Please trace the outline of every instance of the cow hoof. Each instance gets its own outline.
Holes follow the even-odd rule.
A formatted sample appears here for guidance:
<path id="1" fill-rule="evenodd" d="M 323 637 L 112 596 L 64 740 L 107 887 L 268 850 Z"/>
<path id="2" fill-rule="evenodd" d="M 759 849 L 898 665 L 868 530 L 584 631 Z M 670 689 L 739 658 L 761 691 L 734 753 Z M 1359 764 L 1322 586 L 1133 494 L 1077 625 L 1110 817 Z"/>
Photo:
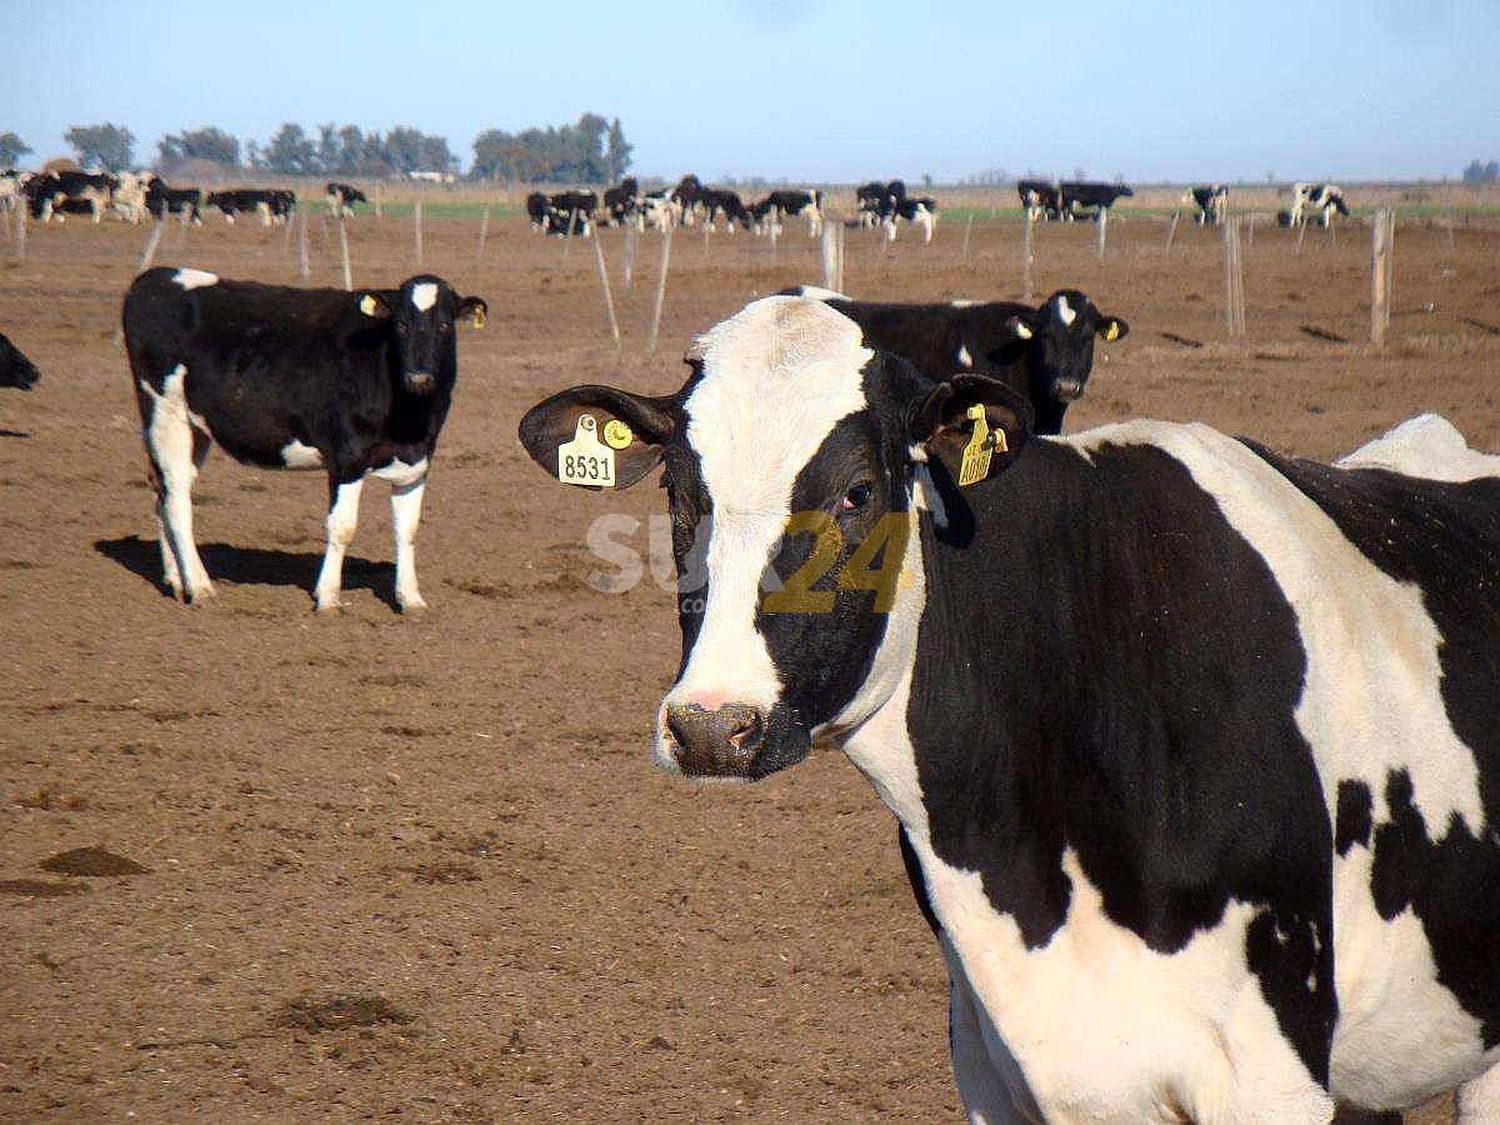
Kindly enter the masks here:
<path id="1" fill-rule="evenodd" d="M 185 597 L 186 604 L 193 606 L 208 604 L 216 597 L 217 591 L 213 586 L 206 586 L 188 592 Z"/>
<path id="2" fill-rule="evenodd" d="M 423 616 L 429 612 L 429 606 L 421 599 L 407 600 L 398 601 L 399 610 L 403 616 Z"/>
<path id="3" fill-rule="evenodd" d="M 345 607 L 345 603 L 335 596 L 327 599 L 318 599 L 316 603 L 316 612 L 321 616 L 337 616 Z"/>

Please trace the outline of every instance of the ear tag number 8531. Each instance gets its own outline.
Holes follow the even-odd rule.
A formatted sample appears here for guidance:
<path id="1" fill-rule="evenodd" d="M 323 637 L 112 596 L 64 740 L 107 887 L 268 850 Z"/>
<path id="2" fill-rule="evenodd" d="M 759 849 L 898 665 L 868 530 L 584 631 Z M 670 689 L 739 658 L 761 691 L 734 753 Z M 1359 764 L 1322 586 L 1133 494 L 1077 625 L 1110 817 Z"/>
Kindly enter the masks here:
<path id="1" fill-rule="evenodd" d="M 613 488 L 615 484 L 615 451 L 600 440 L 597 421 L 593 415 L 585 413 L 578 418 L 574 438 L 558 447 L 557 477 L 561 482 L 590 488 Z"/>

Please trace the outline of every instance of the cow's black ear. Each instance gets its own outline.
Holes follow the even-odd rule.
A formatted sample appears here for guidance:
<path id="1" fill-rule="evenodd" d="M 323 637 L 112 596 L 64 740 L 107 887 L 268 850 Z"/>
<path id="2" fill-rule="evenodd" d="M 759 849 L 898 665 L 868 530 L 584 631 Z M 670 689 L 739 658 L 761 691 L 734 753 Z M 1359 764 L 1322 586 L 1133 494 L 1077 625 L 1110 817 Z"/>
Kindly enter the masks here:
<path id="1" fill-rule="evenodd" d="M 971 485 L 999 474 L 1013 461 L 1033 432 L 1033 409 L 1025 396 L 987 376 L 961 373 L 935 386 L 913 404 L 909 413 L 909 435 L 913 446 L 928 456 L 938 455 L 949 465 L 960 485 Z"/>
<path id="2" fill-rule="evenodd" d="M 487 303 L 484 299 L 477 296 L 468 296 L 460 299 L 455 316 L 456 320 L 466 320 L 475 328 L 481 329 L 485 326 L 488 310 Z"/>
<path id="3" fill-rule="evenodd" d="M 1115 342 L 1128 334 L 1129 328 L 1127 323 L 1121 318 L 1100 314 L 1095 332 L 1107 342 Z"/>
<path id="4" fill-rule="evenodd" d="M 673 399 L 642 396 L 608 386 L 582 385 L 560 392 L 531 408 L 519 423 L 519 439 L 533 460 L 553 477 L 565 483 L 594 489 L 631 487 L 661 461 L 665 446 L 677 435 L 678 415 Z"/>

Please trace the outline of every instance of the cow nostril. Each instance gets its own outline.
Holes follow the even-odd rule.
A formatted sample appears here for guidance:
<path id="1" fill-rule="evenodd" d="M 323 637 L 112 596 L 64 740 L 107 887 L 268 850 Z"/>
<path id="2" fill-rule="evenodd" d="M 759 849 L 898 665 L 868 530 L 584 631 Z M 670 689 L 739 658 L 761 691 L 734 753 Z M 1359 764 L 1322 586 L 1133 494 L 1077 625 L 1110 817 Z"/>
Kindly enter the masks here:
<path id="1" fill-rule="evenodd" d="M 736 750 L 743 749 L 746 742 L 754 742 L 759 736 L 763 729 L 763 721 L 759 711 L 751 710 L 736 722 L 728 735 L 728 741 Z"/>

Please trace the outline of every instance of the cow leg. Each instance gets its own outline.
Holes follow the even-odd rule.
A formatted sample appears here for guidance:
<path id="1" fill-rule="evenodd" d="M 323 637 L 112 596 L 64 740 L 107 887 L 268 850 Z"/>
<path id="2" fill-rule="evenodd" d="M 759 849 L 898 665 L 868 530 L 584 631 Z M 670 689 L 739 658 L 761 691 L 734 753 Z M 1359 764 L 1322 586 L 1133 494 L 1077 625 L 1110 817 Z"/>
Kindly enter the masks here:
<path id="1" fill-rule="evenodd" d="M 1457 1122 L 1461 1125 L 1473 1125 L 1500 1120 L 1500 1066 L 1493 1066 L 1484 1074 L 1460 1087 L 1457 1098 Z"/>
<path id="2" fill-rule="evenodd" d="M 396 551 L 396 599 L 403 613 L 425 610 L 426 604 L 420 594 L 416 573 L 414 544 L 420 521 L 426 478 L 425 474 L 412 483 L 393 487 L 391 498 L 392 517 Z"/>
<path id="3" fill-rule="evenodd" d="M 326 551 L 315 588 L 316 610 L 321 613 L 337 612 L 343 606 L 340 598 L 343 563 L 347 549 L 356 531 L 360 498 L 363 486 L 362 476 L 350 482 L 341 482 L 330 476 L 330 507 L 326 522 L 327 536 Z"/>
<path id="4" fill-rule="evenodd" d="M 191 603 L 212 596 L 215 591 L 196 548 L 193 530 L 192 487 L 210 448 L 209 436 L 193 423 L 187 407 L 184 384 L 187 369 L 179 364 L 166 378 L 159 395 L 143 382 L 141 386 L 149 397 L 145 434 L 157 495 L 157 514 L 164 580 L 176 595 Z"/>
<path id="5" fill-rule="evenodd" d="M 1018 1064 L 998 1036 L 987 1042 L 983 1014 L 962 969 L 956 952 L 945 939 L 942 944 L 950 975 L 949 1033 L 951 1057 L 955 1080 L 968 1120 L 975 1125 L 996 1125 L 1000 1123 L 1040 1121 L 1042 1117 Z"/>

